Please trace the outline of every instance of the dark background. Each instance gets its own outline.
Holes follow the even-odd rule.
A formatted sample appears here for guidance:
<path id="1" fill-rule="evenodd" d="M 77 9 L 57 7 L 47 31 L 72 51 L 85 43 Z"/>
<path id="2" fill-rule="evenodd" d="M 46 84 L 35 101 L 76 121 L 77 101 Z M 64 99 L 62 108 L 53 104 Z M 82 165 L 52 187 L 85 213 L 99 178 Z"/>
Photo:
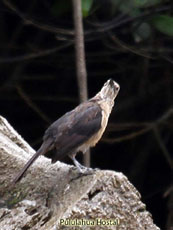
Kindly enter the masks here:
<path id="1" fill-rule="evenodd" d="M 113 1 L 94 1 L 92 7 L 84 19 L 86 62 L 88 74 L 88 87 L 89 97 L 95 96 L 107 79 L 112 78 L 120 84 L 121 88 L 111 115 L 107 129 L 102 139 L 96 147 L 91 150 L 91 166 L 99 168 L 123 172 L 141 193 L 143 202 L 147 205 L 147 209 L 152 213 L 155 223 L 164 230 L 170 225 L 169 219 L 171 215 L 171 167 L 173 166 L 171 153 L 173 125 L 172 121 L 173 81 L 172 75 L 173 67 L 172 53 L 173 49 L 173 37 L 156 29 L 150 21 L 152 16 L 160 13 L 171 16 L 173 11 L 171 1 L 162 1 L 157 5 L 140 8 L 140 14 L 136 17 L 117 8 L 113 8 Z M 79 104 L 76 75 L 72 9 L 69 1 L 64 5 L 57 1 L 44 0 L 40 1 L 11 1 L 13 5 L 8 1 L 0 1 L 0 115 L 4 116 L 9 122 L 35 150 L 40 146 L 45 129 L 55 120 Z M 140 29 L 142 23 L 147 24 Z"/>

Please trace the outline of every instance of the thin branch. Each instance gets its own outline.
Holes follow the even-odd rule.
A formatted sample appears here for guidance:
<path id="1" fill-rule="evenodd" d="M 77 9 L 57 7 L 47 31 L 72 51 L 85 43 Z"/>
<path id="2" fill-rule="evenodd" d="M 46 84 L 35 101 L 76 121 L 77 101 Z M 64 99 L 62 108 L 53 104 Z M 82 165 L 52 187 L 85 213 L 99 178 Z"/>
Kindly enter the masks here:
<path id="1" fill-rule="evenodd" d="M 111 131 L 109 132 L 114 131 L 121 131 L 128 130 L 134 128 L 145 128 L 151 126 L 152 123 L 148 122 L 131 122 L 129 123 L 116 123 L 118 124 L 113 123 L 109 123 L 108 128 L 108 132 Z"/>
<path id="2" fill-rule="evenodd" d="M 167 110 L 161 117 L 157 119 L 157 123 L 161 123 L 166 120 L 170 117 L 173 116 L 173 108 L 171 108 Z"/>
<path id="3" fill-rule="evenodd" d="M 132 128 L 144 127 L 139 130 L 139 131 L 132 132 L 126 135 L 120 136 L 122 137 L 112 138 L 106 137 L 102 139 L 103 142 L 111 144 L 125 141 L 130 140 L 144 134 L 149 131 L 153 130 L 154 131 L 160 124 L 164 123 L 167 119 L 173 115 L 173 108 L 170 108 L 159 118 L 155 121 L 151 122 L 135 123 L 120 124 L 114 125 L 116 124 L 111 124 L 109 130 L 108 128 L 108 132 L 115 131 L 119 131 L 126 130 Z M 166 157 L 170 153 L 166 152 L 163 146 L 161 146 L 161 147 L 165 154 Z M 158 134 L 157 136 L 157 140 L 159 140 Z M 170 162 L 171 162 L 170 158 L 169 161 Z"/>
<path id="4" fill-rule="evenodd" d="M 103 138 L 102 140 L 103 142 L 111 144 L 125 141 L 132 139 L 144 134 L 150 130 L 152 129 L 149 127 L 145 127 L 147 128 L 144 128 L 138 131 L 134 132 L 131 133 L 127 135 L 123 135 L 122 137 L 114 138 Z"/>
<path id="5" fill-rule="evenodd" d="M 160 133 L 158 129 L 159 128 L 155 126 L 153 129 L 153 132 L 157 142 L 159 146 L 162 151 L 162 152 L 164 155 L 171 169 L 173 169 L 173 159 L 172 159 L 170 154 L 167 149 L 160 135 Z"/>
<path id="6" fill-rule="evenodd" d="M 81 4 L 81 0 L 73 0 L 74 19 L 75 33 L 75 42 L 76 58 L 76 62 L 77 76 L 79 91 L 80 102 L 86 101 L 88 97 L 87 92 L 87 76 L 85 59 L 84 40 L 83 28 L 82 21 L 82 15 Z"/>
<path id="7" fill-rule="evenodd" d="M 75 26 L 75 41 L 76 61 L 77 79 L 79 90 L 79 94 L 80 102 L 86 101 L 88 97 L 87 88 L 87 75 L 85 59 L 84 39 L 83 27 L 82 18 L 81 0 L 72 0 L 73 6 L 74 28 Z M 84 165 L 88 167 L 90 167 L 90 154 L 88 151 L 84 156 Z"/>
<path id="8" fill-rule="evenodd" d="M 67 43 L 62 45 L 56 48 L 49 49 L 42 51 L 38 51 L 38 52 L 25 55 L 18 56 L 16 57 L 4 58 L 0 58 L 0 63 L 12 63 L 17 62 L 24 61 L 36 58 L 47 56 L 53 53 L 55 53 L 60 50 L 70 46 L 73 42 L 69 42 Z"/>
<path id="9" fill-rule="evenodd" d="M 138 49 L 127 44 L 126 44 L 122 41 L 118 39 L 119 38 L 111 34 L 110 37 L 114 43 L 115 43 L 124 49 L 129 51 L 137 55 L 147 58 L 151 59 L 155 59 L 158 57 L 155 57 L 147 53 L 141 49 Z M 114 46 L 111 46 L 111 50 L 113 47 Z"/>
<path id="10" fill-rule="evenodd" d="M 121 18 L 121 16 L 116 17 L 112 20 L 109 22 L 100 23 L 100 26 L 96 25 L 96 28 L 85 31 L 85 35 L 87 35 L 86 41 L 87 40 L 95 40 L 100 38 L 100 34 L 101 32 L 103 36 L 105 36 L 104 32 L 111 31 L 111 30 L 125 25 L 134 21 L 138 19 L 143 19 L 147 17 L 152 16 L 157 13 L 167 11 L 171 9 L 171 5 L 166 5 L 168 6 L 164 6 L 156 8 L 155 7 L 148 10 L 148 9 L 139 15 L 138 15 L 134 17 L 126 16 L 125 18 L 124 14 Z M 65 29 L 59 28 L 41 23 L 32 18 L 31 18 L 27 16 L 23 13 L 13 4 L 8 0 L 3 0 L 4 4 L 10 9 L 16 13 L 24 22 L 27 25 L 31 25 L 42 30 L 57 34 L 61 34 L 69 36 L 73 36 L 74 35 L 74 31 L 69 29 Z M 89 39 L 89 35 L 93 35 L 92 39 Z"/>
<path id="11" fill-rule="evenodd" d="M 150 9 L 150 10 L 145 11 L 139 15 L 132 17 L 128 16 L 123 18 L 120 20 L 118 15 L 118 21 L 116 16 L 112 21 L 111 21 L 107 23 L 103 23 L 106 25 L 102 25 L 102 23 L 101 22 L 99 27 L 97 23 L 97 27 L 95 28 L 95 33 L 98 32 L 103 33 L 101 32 L 106 32 L 119 27 L 126 24 L 130 23 L 136 20 L 137 19 L 145 19 L 147 17 L 153 16 L 155 14 L 162 12 L 167 11 L 171 9 L 171 5 L 166 5 L 168 6 L 164 6 L 156 8 L 155 7 Z M 91 30 L 86 32 L 87 35 L 94 32 L 93 30 Z"/>
<path id="12" fill-rule="evenodd" d="M 160 57 L 172 64 L 173 64 L 173 60 L 170 56 L 163 54 L 165 55 L 160 55 Z"/>
<path id="13" fill-rule="evenodd" d="M 54 33 L 73 36 L 74 35 L 74 31 L 72 30 L 59 28 L 52 26 L 48 25 L 38 22 L 32 18 L 31 18 L 27 16 L 18 9 L 13 3 L 8 0 L 3 0 L 4 4 L 11 10 L 17 14 L 23 21 L 25 25 L 31 25 L 42 30 L 47 31 L 53 33 Z"/>
<path id="14" fill-rule="evenodd" d="M 20 85 L 17 85 L 16 88 L 18 93 L 28 106 L 34 110 L 41 118 L 49 124 L 51 123 L 50 119 L 37 107 L 29 97 L 24 91 Z"/>

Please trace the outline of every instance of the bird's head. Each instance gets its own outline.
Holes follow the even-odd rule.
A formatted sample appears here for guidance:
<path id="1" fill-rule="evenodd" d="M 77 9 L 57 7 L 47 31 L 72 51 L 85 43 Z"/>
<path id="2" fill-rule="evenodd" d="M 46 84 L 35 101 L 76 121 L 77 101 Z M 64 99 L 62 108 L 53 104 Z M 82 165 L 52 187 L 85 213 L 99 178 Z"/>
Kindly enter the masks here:
<path id="1" fill-rule="evenodd" d="M 111 100 L 113 101 L 116 97 L 117 96 L 120 89 L 120 88 L 119 84 L 114 81 L 115 80 L 110 79 L 106 82 L 105 83 L 100 92 L 98 93 L 102 100 L 103 99 L 107 100 Z"/>

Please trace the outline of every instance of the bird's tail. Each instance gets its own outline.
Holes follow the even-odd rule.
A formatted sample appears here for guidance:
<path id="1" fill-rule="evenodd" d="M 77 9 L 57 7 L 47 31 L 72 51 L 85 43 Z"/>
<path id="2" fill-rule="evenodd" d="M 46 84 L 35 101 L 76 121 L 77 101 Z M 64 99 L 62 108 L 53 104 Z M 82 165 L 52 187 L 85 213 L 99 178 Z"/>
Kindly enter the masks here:
<path id="1" fill-rule="evenodd" d="M 22 169 L 17 175 L 12 182 L 12 185 L 16 184 L 19 180 L 20 181 L 24 174 L 27 170 L 39 156 L 44 154 L 44 153 L 48 150 L 44 148 L 43 145 L 39 148 L 39 149 L 31 158 L 25 165 Z"/>

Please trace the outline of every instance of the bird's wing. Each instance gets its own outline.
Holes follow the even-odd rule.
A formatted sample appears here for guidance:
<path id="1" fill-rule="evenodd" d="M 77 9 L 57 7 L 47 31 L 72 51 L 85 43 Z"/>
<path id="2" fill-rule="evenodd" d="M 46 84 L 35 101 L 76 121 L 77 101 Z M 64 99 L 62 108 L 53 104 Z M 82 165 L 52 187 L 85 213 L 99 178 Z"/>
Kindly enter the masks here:
<path id="1" fill-rule="evenodd" d="M 91 102 L 85 102 L 77 107 L 77 108 L 70 112 L 65 114 L 65 115 L 56 121 L 49 127 L 44 136 L 44 141 L 45 141 L 50 138 L 54 140 L 54 145 L 57 151 L 51 156 L 52 160 L 52 162 L 55 162 L 65 156 L 74 151 L 78 147 L 83 144 L 95 134 L 99 131 L 101 127 L 102 113 L 100 106 L 95 103 Z"/>

